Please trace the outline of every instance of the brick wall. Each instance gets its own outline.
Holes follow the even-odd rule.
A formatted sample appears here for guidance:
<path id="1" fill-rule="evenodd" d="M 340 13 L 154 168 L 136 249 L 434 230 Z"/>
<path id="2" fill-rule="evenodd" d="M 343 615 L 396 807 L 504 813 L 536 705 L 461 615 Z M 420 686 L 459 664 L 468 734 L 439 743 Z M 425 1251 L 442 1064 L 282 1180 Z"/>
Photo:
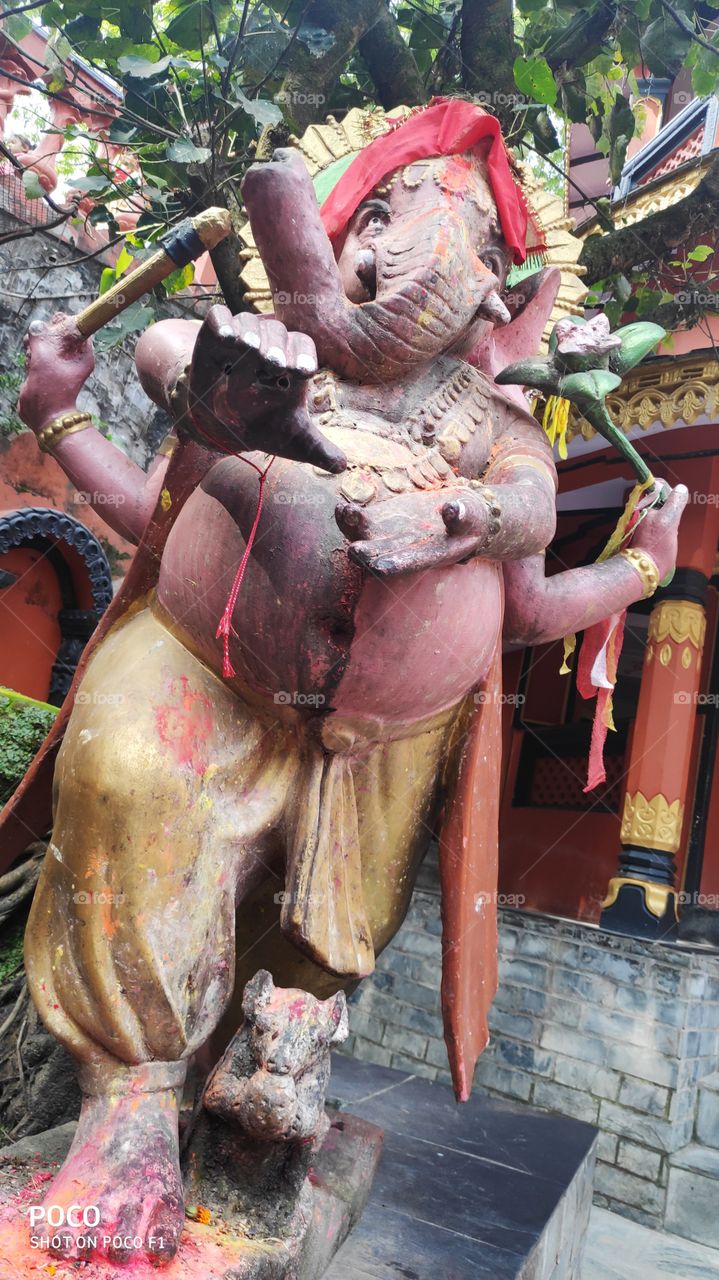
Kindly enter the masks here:
<path id="1" fill-rule="evenodd" d="M 515 1099 L 598 1125 L 600 1136 L 595 1190 L 598 1203 L 653 1227 L 665 1225 L 669 1157 L 692 1142 L 700 1081 L 716 1070 L 719 1039 L 719 958 L 702 951 L 645 943 L 608 934 L 595 928 L 516 911 L 500 911 L 500 990 L 490 1018 L 491 1044 L 479 1062 L 475 1086 L 495 1096 Z M 449 1082 L 439 1009 L 441 951 L 438 888 L 431 862 L 416 892 L 406 922 L 390 948 L 379 959 L 376 975 L 359 989 L 351 1004 L 348 1050 L 356 1056 Z"/>

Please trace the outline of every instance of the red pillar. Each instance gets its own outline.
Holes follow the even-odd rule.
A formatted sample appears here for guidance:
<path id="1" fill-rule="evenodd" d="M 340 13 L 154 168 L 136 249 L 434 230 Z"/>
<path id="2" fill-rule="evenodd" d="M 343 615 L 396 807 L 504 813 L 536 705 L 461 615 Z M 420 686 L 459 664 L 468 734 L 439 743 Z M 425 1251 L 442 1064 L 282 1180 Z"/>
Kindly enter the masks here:
<path id="1" fill-rule="evenodd" d="M 680 530 L 678 568 L 672 583 L 658 593 L 650 618 L 639 701 L 631 749 L 621 823 L 621 850 L 618 874 L 610 880 L 601 918 L 602 926 L 620 932 L 654 937 L 671 935 L 676 926 L 676 870 L 674 857 L 680 845 L 683 824 L 687 815 L 687 793 L 706 625 L 704 599 L 708 580 L 713 571 L 719 537 L 719 459 L 679 463 L 682 474 L 666 476 L 671 484 L 679 479 L 689 487 L 690 499 Z"/>

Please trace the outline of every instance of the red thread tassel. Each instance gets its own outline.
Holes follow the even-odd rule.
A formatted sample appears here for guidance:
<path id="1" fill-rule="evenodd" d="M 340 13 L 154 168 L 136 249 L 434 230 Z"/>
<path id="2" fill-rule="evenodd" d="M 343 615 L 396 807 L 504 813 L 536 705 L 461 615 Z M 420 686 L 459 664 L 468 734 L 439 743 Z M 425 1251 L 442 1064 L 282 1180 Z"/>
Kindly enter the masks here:
<path id="1" fill-rule="evenodd" d="M 220 619 L 216 633 L 216 638 L 223 638 L 223 678 L 233 677 L 236 673 L 232 665 L 229 654 L 229 642 L 231 634 L 238 637 L 232 626 L 232 617 L 246 568 L 252 549 L 262 510 L 266 477 L 274 459 L 273 457 L 263 472 L 247 459 L 242 457 L 242 460 L 259 472 L 259 490 L 256 511 L 243 556 L 237 570 L 225 609 Z"/>

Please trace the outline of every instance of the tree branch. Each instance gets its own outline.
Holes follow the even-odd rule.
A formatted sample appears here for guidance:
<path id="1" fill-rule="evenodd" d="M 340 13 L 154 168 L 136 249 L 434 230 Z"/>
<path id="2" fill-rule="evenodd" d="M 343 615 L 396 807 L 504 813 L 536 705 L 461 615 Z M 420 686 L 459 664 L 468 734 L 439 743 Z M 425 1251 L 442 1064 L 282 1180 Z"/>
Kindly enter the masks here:
<path id="1" fill-rule="evenodd" d="M 289 59 L 287 50 L 283 60 L 288 67 L 282 87 L 283 99 L 295 130 L 300 133 L 310 124 L 325 118 L 329 102 L 341 75 L 358 43 L 378 20 L 386 9 L 384 0 L 315 0 L 306 8 L 306 21 L 332 32 L 335 41 L 326 51 L 318 55 L 313 53 L 299 40 L 295 40 Z"/>
<path id="2" fill-rule="evenodd" d="M 617 273 L 627 274 L 640 265 L 647 262 L 657 263 L 674 254 L 677 246 L 714 233 L 719 215 L 719 156 L 716 156 L 695 190 L 674 205 L 650 215 L 639 223 L 604 235 L 593 235 L 586 239 L 579 261 L 586 268 L 585 283 L 590 285 Z"/>
<path id="3" fill-rule="evenodd" d="M 462 62 L 461 73 L 463 87 L 472 95 L 480 95 L 498 117 L 504 134 L 508 136 L 516 124 L 516 114 L 511 107 L 521 97 L 515 83 L 513 69 L 514 61 L 519 51 L 515 41 L 513 8 L 511 0 L 463 0 L 461 24 L 460 49 Z"/>
<path id="4" fill-rule="evenodd" d="M 380 103 L 386 111 L 399 105 L 415 106 L 426 102 L 426 92 L 414 55 L 402 36 L 395 19 L 384 2 L 380 7 L 376 20 L 359 42 L 359 50 L 374 83 Z"/>
<path id="5" fill-rule="evenodd" d="M 16 7 L 0 10 L 0 21 L 12 16 L 41 7 L 48 2 L 46 0 L 30 0 L 30 2 Z"/>
<path id="6" fill-rule="evenodd" d="M 719 311 L 719 292 L 714 292 L 715 306 L 707 305 L 711 290 L 698 286 L 683 293 L 683 301 L 674 300 L 660 305 L 653 311 L 642 315 L 640 319 L 659 325 L 669 332 L 693 329 L 708 315 L 716 315 Z"/>
<path id="7" fill-rule="evenodd" d="M 719 49 L 708 41 L 695 30 L 690 20 L 677 11 L 667 0 L 660 0 L 660 4 L 665 11 L 671 18 L 677 27 L 682 31 L 684 35 L 689 37 L 696 43 L 719 57 Z"/>

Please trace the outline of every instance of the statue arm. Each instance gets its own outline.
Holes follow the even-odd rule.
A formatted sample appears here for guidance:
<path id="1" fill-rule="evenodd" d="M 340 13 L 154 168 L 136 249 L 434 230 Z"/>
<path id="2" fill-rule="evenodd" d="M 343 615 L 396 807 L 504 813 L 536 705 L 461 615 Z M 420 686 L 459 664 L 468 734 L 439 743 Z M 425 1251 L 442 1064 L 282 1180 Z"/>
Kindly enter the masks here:
<path id="1" fill-rule="evenodd" d="M 544 555 L 536 555 L 508 562 L 504 566 L 505 596 L 504 645 L 507 649 L 547 643 L 591 626 L 614 613 L 618 613 L 642 598 L 644 594 L 644 583 L 638 571 L 622 555 L 616 555 L 604 562 L 567 570 L 546 578 Z M 657 566 L 660 580 L 670 573 L 676 561 L 678 524 L 688 496 L 685 486 L 677 486 L 661 509 L 647 512 L 632 541 L 634 548 L 651 556 Z"/>
<path id="2" fill-rule="evenodd" d="M 113 531 L 132 543 L 139 543 L 154 510 L 161 491 L 169 460 L 168 456 L 159 455 L 154 458 L 147 473 L 92 426 L 67 436 L 50 450 L 67 476 L 83 496 L 83 501 L 99 514 Z"/>
<path id="3" fill-rule="evenodd" d="M 129 541 L 138 543 L 153 511 L 167 466 L 167 457 L 156 458 L 148 474 L 91 425 L 60 438 L 52 444 L 50 451 L 85 500 L 114 531 Z M 37 435 L 56 418 L 76 411 L 77 396 L 95 364 L 91 343 L 82 339 L 71 316 L 58 315 L 49 324 L 34 321 L 25 340 L 27 371 L 18 406 L 20 417 Z"/>
<path id="4" fill-rule="evenodd" d="M 535 420 L 512 404 L 495 404 L 494 443 L 480 480 L 465 498 L 451 503 L 452 510 L 444 513 L 448 531 L 455 535 L 481 533 L 486 527 L 486 509 L 490 514 L 489 529 L 480 552 L 495 560 L 510 561 L 538 555 L 548 546 L 555 532 L 557 476 L 551 447 Z M 460 469 L 466 475 L 476 474 L 471 443 L 460 459 Z"/>

